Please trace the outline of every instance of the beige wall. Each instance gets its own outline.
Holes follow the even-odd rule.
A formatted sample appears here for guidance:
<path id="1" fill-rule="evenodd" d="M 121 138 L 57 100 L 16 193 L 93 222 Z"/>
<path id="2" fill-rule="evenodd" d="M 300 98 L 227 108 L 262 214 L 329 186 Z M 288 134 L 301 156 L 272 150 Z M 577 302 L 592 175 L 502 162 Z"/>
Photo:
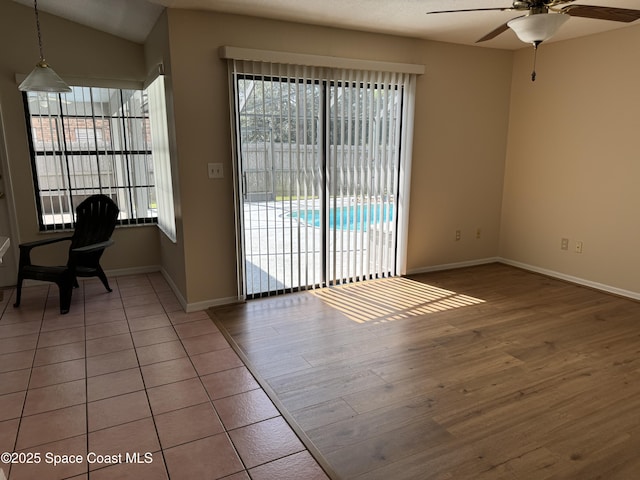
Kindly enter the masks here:
<path id="1" fill-rule="evenodd" d="M 160 19 L 144 47 L 43 13 L 41 17 L 47 58 L 63 76 L 89 76 L 142 80 L 159 60 L 167 67 L 168 92 L 175 122 L 174 141 L 178 243 L 170 243 L 155 227 L 119 228 L 114 235 L 118 244 L 105 255 L 106 269 L 144 268 L 161 264 L 184 299 L 192 305 L 229 300 L 236 296 L 235 232 L 226 64 L 217 57 L 222 45 L 423 64 L 427 71 L 418 81 L 407 267 L 411 271 L 499 256 L 512 262 L 633 292 L 640 292 L 640 278 L 635 274 L 636 240 L 640 235 L 636 211 L 640 198 L 636 124 L 640 101 L 640 66 L 634 46 L 640 43 L 640 26 L 543 46 L 539 50 L 537 82 L 530 83 L 531 49 L 523 49 L 516 53 L 231 15 L 169 9 Z M 16 72 L 28 73 L 38 57 L 32 10 L 12 2 L 1 2 L 0 11 L 0 107 L 3 115 L 10 176 L 15 194 L 20 242 L 39 238 L 22 102 L 14 78 Z M 224 163 L 225 179 L 207 179 L 207 162 Z M 559 250 L 562 236 L 570 239 L 570 251 Z M 574 253 L 575 241 L 583 241 L 583 254 Z M 462 230 L 462 240 L 455 242 L 455 230 Z M 476 228 L 481 228 L 481 239 L 475 239 Z"/>
<path id="2" fill-rule="evenodd" d="M 148 72 L 157 71 L 158 65 L 162 64 L 165 72 L 165 90 L 167 107 L 169 144 L 172 158 L 172 174 L 174 198 L 174 208 L 176 223 L 176 232 L 177 242 L 173 242 L 159 230 L 159 237 L 160 255 L 162 268 L 179 293 L 182 302 L 186 303 L 186 277 L 183 228 L 182 201 L 180 192 L 179 158 L 177 148 L 174 117 L 173 80 L 167 14 L 166 10 L 160 17 L 145 43 L 145 54 L 146 68 Z"/>
<path id="3" fill-rule="evenodd" d="M 15 73 L 30 73 L 38 59 L 38 53 L 33 10 L 9 1 L 1 1 L 0 7 L 0 107 L 4 124 L 6 146 L 9 168 L 8 174 L 13 186 L 17 213 L 18 239 L 12 239 L 15 244 L 41 238 L 38 227 L 22 97 L 15 80 Z M 144 52 L 141 46 L 41 12 L 40 18 L 46 58 L 61 76 L 96 77 L 135 80 L 141 81 L 145 79 Z M 157 231 L 156 227 L 139 227 L 135 228 L 118 228 L 114 234 L 116 245 L 105 252 L 103 265 L 106 270 L 140 268 L 159 265 L 160 261 Z M 37 255 L 36 260 L 57 264 L 66 259 L 65 248 L 53 249 L 51 254 Z"/>
<path id="4" fill-rule="evenodd" d="M 633 292 L 640 293 L 640 277 L 636 271 L 640 255 L 637 247 L 640 234 L 638 207 L 640 203 L 640 149 L 638 130 L 640 110 L 640 65 L 637 47 L 640 43 L 640 27 L 629 27 L 617 31 L 541 46 L 538 54 L 537 81 L 530 82 L 532 52 L 528 49 L 516 52 L 514 65 L 502 220 L 501 255 L 509 260 Z M 570 239 L 569 251 L 561 251 L 561 237 Z M 575 253 L 575 241 L 583 241 L 583 254 Z"/>
<path id="5" fill-rule="evenodd" d="M 222 45 L 408 63 L 424 64 L 428 72 L 418 80 L 410 220 L 408 269 L 417 271 L 431 266 L 497 256 L 498 252 L 502 187 L 508 115 L 512 54 L 508 52 L 460 46 L 396 37 L 229 15 L 181 10 L 168 10 L 168 26 L 174 103 L 186 277 L 186 298 L 189 303 L 228 299 L 236 296 L 235 237 L 227 70 L 224 62 L 218 58 L 218 48 Z M 220 181 L 207 179 L 207 162 L 224 163 L 225 178 Z M 455 229 L 462 229 L 463 240 L 455 241 Z M 475 240 L 475 229 L 482 228 L 482 239 Z"/>
<path id="6" fill-rule="evenodd" d="M 416 109 L 416 125 L 412 174 L 408 270 L 419 270 L 431 267 L 494 257 L 498 255 L 501 208 L 512 61 L 511 52 L 430 42 L 423 42 L 419 45 L 420 61 L 426 65 L 427 73 L 419 79 Z M 461 241 L 455 241 L 455 230 L 461 230 Z M 481 231 L 481 239 L 475 239 L 478 227 Z"/>

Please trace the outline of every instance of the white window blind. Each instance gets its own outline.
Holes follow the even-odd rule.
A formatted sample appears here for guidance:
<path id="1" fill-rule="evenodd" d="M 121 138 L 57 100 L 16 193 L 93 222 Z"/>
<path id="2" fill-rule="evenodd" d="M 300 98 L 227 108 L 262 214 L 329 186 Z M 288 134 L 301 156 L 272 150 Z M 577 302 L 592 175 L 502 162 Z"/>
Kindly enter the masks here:
<path id="1" fill-rule="evenodd" d="M 238 174 L 240 249 L 244 254 L 245 295 L 255 296 L 396 275 L 404 270 L 406 223 L 416 74 L 402 71 L 375 71 L 237 60 L 230 60 Z"/>
<path id="2" fill-rule="evenodd" d="M 172 242 L 176 242 L 176 228 L 171 168 L 171 163 L 168 134 L 164 76 L 160 75 L 146 89 L 148 98 L 152 145 L 152 155 L 154 167 L 158 226 Z"/>

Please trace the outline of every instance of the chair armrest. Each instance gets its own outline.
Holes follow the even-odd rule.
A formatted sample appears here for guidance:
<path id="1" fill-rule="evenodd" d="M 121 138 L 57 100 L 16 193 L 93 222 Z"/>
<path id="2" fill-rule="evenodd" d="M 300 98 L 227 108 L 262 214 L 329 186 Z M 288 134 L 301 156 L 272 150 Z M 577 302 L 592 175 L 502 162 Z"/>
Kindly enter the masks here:
<path id="1" fill-rule="evenodd" d="M 73 238 L 70 236 L 66 237 L 37 240 L 37 241 L 23 243 L 19 245 L 20 250 L 30 250 L 36 247 L 56 243 L 63 241 L 71 240 Z"/>
<path id="2" fill-rule="evenodd" d="M 60 242 L 70 240 L 73 238 L 69 236 L 67 237 L 63 237 L 46 239 L 23 243 L 19 245 L 20 256 L 19 257 L 19 269 L 25 266 L 31 265 L 31 250 L 37 247 L 43 246 Z"/>
<path id="3" fill-rule="evenodd" d="M 73 253 L 87 253 L 107 248 L 115 243 L 113 240 L 109 240 L 93 244 L 82 247 L 75 248 L 70 251 Z"/>

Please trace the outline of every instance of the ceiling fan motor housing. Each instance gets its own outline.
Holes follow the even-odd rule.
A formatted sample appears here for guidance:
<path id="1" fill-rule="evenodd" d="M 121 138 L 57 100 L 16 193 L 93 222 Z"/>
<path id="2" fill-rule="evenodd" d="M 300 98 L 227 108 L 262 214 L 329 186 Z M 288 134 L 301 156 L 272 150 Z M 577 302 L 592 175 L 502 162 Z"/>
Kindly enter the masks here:
<path id="1" fill-rule="evenodd" d="M 513 2 L 513 8 L 517 10 L 527 10 L 529 9 L 531 5 L 529 1 L 515 0 Z"/>

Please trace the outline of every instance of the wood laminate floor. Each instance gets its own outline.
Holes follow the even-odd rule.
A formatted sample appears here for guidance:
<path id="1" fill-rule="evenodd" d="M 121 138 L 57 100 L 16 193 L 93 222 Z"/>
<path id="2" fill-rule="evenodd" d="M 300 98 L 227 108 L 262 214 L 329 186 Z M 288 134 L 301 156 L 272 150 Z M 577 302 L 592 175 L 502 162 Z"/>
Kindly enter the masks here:
<path id="1" fill-rule="evenodd" d="M 257 300 L 215 311 L 216 322 L 224 327 L 258 374 L 341 479 L 365 480 L 443 479 L 640 479 L 640 303 L 499 264 L 476 267 L 368 282 Z"/>

